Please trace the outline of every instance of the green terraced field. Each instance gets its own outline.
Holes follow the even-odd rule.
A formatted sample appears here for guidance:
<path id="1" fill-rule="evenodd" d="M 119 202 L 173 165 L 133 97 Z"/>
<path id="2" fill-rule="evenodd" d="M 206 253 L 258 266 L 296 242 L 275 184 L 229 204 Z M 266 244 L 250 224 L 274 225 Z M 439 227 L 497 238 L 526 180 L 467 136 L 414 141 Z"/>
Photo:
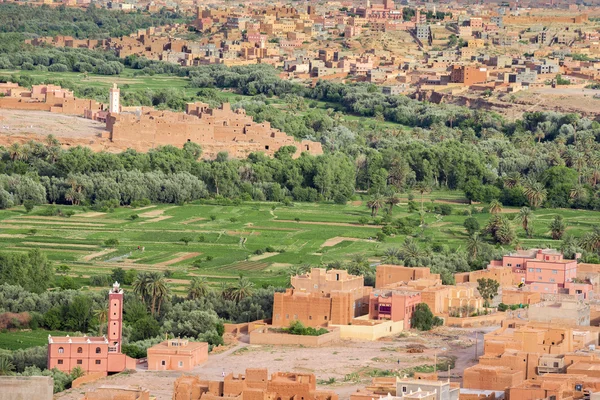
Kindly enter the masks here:
<path id="1" fill-rule="evenodd" d="M 388 237 L 384 243 L 372 240 L 381 227 L 368 224 L 363 226 L 357 222 L 360 217 L 370 217 L 370 211 L 360 200 L 346 205 L 298 203 L 288 207 L 278 203 L 245 203 L 239 206 L 223 206 L 197 203 L 183 206 L 159 205 L 139 209 L 121 208 L 111 213 L 99 213 L 80 207 L 72 207 L 76 214 L 70 218 L 41 216 L 44 206 L 37 207 L 28 215 L 22 207 L 0 211 L 0 251 L 20 252 L 39 247 L 56 265 L 64 263 L 72 267 L 70 274 L 80 282 L 86 282 L 90 276 L 110 273 L 111 269 L 118 267 L 143 271 L 171 271 L 175 292 L 183 290 L 187 281 L 194 276 L 205 276 L 214 285 L 235 279 L 242 273 L 258 285 L 286 285 L 288 266 L 305 264 L 317 266 L 337 260 L 349 260 L 353 255 L 362 254 L 374 261 L 389 247 L 401 245 L 406 236 Z M 447 217 L 427 212 L 425 219 L 427 225 L 421 242 L 444 244 L 451 248 L 463 247 L 467 236 L 462 224 L 466 218 L 461 211 L 468 207 L 457 192 L 435 192 L 426 197 L 425 203 L 445 201 L 453 204 L 453 214 Z M 517 228 L 520 244 L 526 247 L 548 246 L 557 247 L 558 243 L 551 240 L 547 226 L 556 214 L 563 215 L 568 226 L 567 233 L 578 236 L 600 223 L 600 212 L 540 209 L 535 212 L 535 236 L 529 240 L 521 227 Z M 394 208 L 393 218 L 418 215 L 408 213 L 408 206 L 404 203 Z M 113 249 L 103 247 L 104 240 L 118 238 L 119 246 Z M 483 227 L 490 214 L 474 214 Z M 278 252 L 259 255 L 254 252 L 270 247 Z M 183 243 L 182 238 L 191 238 L 190 244 Z M 138 214 L 139 218 L 131 220 L 131 214 Z M 509 213 L 519 210 L 504 208 Z"/>

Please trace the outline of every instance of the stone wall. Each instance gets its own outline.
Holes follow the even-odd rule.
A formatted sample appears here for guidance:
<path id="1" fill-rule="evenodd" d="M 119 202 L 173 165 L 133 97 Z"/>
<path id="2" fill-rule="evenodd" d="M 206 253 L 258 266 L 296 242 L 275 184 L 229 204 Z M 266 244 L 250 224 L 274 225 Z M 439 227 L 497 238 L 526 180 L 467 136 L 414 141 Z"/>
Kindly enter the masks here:
<path id="1" fill-rule="evenodd" d="M 41 376 L 0 376 L 0 400 L 53 400 L 53 380 L 51 377 Z"/>

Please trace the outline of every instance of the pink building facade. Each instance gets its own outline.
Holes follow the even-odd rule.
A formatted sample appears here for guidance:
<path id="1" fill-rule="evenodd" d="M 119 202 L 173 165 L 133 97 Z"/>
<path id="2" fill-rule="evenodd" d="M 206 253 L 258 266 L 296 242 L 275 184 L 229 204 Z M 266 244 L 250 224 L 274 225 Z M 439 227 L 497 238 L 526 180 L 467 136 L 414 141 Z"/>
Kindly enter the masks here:
<path id="1" fill-rule="evenodd" d="M 377 320 L 390 320 L 394 322 L 400 321 L 404 321 L 404 328 L 409 330 L 412 316 L 417 304 L 421 303 L 421 292 L 388 290 L 378 290 L 370 294 L 369 305 L 369 318 Z"/>
<path id="2" fill-rule="evenodd" d="M 121 353 L 122 333 L 122 323 L 123 291 L 116 281 L 109 294 L 108 332 L 106 336 L 98 337 L 90 337 L 86 336 L 80 337 L 53 337 L 49 335 L 48 356 L 48 369 L 56 368 L 67 373 L 71 372 L 73 368 L 80 367 L 87 373 L 115 373 L 136 368 L 136 360 Z"/>
<path id="3" fill-rule="evenodd" d="M 532 251 L 522 251 L 503 257 L 502 262 L 502 266 L 512 268 L 513 273 L 517 275 L 522 283 L 530 285 L 533 291 L 544 293 L 558 293 L 559 289 L 565 288 L 567 283 L 571 283 L 576 278 L 577 270 L 577 260 L 565 260 L 562 254 L 553 250 L 545 250 L 539 249 Z"/>

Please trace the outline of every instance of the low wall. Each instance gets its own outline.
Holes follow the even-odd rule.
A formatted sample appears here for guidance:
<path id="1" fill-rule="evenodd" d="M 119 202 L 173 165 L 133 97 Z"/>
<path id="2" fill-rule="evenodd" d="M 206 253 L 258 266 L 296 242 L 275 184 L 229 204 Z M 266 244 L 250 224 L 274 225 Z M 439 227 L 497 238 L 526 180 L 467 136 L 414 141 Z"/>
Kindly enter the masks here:
<path id="1" fill-rule="evenodd" d="M 54 386 L 52 377 L 42 376 L 0 376 L 0 400 L 30 399 L 33 400 L 53 400 L 53 390 Z"/>
<path id="2" fill-rule="evenodd" d="M 326 345 L 336 340 L 340 339 L 340 329 L 335 329 L 325 334 L 318 336 L 290 335 L 292 334 L 273 332 L 267 327 L 256 329 L 249 334 L 250 344 L 277 345 L 300 345 L 308 347 L 318 347 Z"/>
<path id="3" fill-rule="evenodd" d="M 455 317 L 444 317 L 445 325 L 449 326 L 458 327 L 474 327 L 494 325 L 499 325 L 507 318 L 507 314 L 504 312 L 498 312 L 496 313 L 473 317 L 467 317 L 463 318 Z"/>
<path id="4" fill-rule="evenodd" d="M 271 320 L 257 320 L 255 321 L 235 324 L 231 323 L 224 323 L 224 332 L 236 335 L 239 334 L 248 334 L 256 329 L 271 323 Z"/>
<path id="5" fill-rule="evenodd" d="M 384 337 L 397 334 L 403 331 L 404 327 L 404 321 L 399 321 L 395 322 L 391 321 L 386 321 L 381 323 L 370 325 L 363 324 L 357 325 L 354 324 L 350 325 L 330 325 L 330 327 L 334 327 L 339 330 L 341 339 L 352 339 L 374 341 Z"/>
<path id="6" fill-rule="evenodd" d="M 79 387 L 85 384 L 94 382 L 107 376 L 107 374 L 103 372 L 98 372 L 94 373 L 87 373 L 81 377 L 80 377 L 76 379 L 72 382 L 72 387 L 75 388 Z"/>

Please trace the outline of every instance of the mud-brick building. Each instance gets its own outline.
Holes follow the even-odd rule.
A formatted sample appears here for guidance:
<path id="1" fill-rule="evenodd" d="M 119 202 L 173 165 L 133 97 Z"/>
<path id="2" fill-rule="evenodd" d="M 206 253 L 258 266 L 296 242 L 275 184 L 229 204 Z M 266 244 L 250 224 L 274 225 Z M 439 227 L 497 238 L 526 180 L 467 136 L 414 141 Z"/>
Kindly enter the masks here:
<path id="1" fill-rule="evenodd" d="M 316 379 L 314 374 L 277 372 L 269 378 L 267 369 L 246 369 L 246 373 L 237 375 L 231 374 L 225 377 L 223 381 L 205 381 L 196 376 L 183 376 L 175 380 L 173 400 L 213 400 L 226 399 L 233 400 L 256 399 L 267 399 L 290 400 L 294 399 L 315 400 L 338 400 L 338 396 L 334 391 L 316 390 Z"/>
<path id="2" fill-rule="evenodd" d="M 349 275 L 345 270 L 327 270 L 320 268 L 315 268 L 309 273 L 292 277 L 291 282 L 293 289 L 289 289 L 284 293 L 274 293 L 273 327 L 287 327 L 294 321 L 299 321 L 306 326 L 316 327 L 330 324 L 341 325 L 347 325 L 356 317 L 368 314 L 369 296 L 373 287 L 364 286 L 364 280 L 362 276 Z"/>
<path id="3" fill-rule="evenodd" d="M 146 150 L 157 146 L 170 145 L 181 147 L 187 142 L 193 142 L 202 146 L 204 157 L 214 158 L 218 152 L 227 151 L 231 157 L 242 158 L 253 152 L 263 152 L 271 156 L 283 146 L 294 146 L 297 150 L 295 156 L 299 156 L 303 152 L 315 155 L 322 154 L 321 143 L 304 140 L 298 140 L 274 128 L 266 121 L 259 123 L 254 122 L 252 117 L 246 115 L 244 109 L 231 110 L 229 103 L 225 103 L 219 108 L 210 108 L 207 104 L 198 102 L 188 104 L 185 113 L 155 110 L 150 108 L 142 108 L 140 112 L 132 113 L 110 113 L 107 119 L 107 130 L 111 141 L 141 150 Z"/>

